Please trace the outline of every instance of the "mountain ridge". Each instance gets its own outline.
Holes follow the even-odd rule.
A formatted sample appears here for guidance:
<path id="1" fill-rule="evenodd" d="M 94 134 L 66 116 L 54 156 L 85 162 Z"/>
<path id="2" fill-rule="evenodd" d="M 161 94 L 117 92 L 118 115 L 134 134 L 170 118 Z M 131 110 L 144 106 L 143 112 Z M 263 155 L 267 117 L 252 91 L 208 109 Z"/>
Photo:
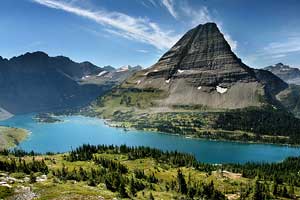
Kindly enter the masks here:
<path id="1" fill-rule="evenodd" d="M 295 67 L 291 67 L 282 63 L 277 63 L 277 64 L 270 66 L 265 67 L 264 69 L 269 71 L 273 73 L 274 74 L 279 77 L 286 82 L 290 84 L 293 84 L 300 85 L 300 69 Z"/>
<path id="2" fill-rule="evenodd" d="M 0 107 L 10 113 L 15 114 L 19 114 L 31 112 L 50 111 L 54 109 L 63 109 L 87 105 L 98 96 L 108 91 L 117 84 L 121 82 L 130 75 L 135 72 L 136 69 L 123 72 L 117 72 L 111 69 L 106 73 L 105 69 L 98 67 L 90 62 L 86 61 L 81 63 L 75 62 L 69 58 L 64 56 L 49 57 L 45 52 L 38 51 L 30 53 L 28 52 L 22 55 L 13 57 L 9 59 L 0 58 Z"/>

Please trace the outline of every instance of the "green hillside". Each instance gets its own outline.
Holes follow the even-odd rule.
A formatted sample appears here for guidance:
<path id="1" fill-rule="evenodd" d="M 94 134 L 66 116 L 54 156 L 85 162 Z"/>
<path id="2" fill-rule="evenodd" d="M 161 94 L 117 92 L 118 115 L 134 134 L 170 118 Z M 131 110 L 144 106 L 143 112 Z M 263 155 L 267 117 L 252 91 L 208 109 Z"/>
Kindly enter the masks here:
<path id="1" fill-rule="evenodd" d="M 86 110 L 82 113 L 107 119 L 110 125 L 125 128 L 133 128 L 141 130 L 154 131 L 184 135 L 186 136 L 212 139 L 227 140 L 253 142 L 278 143 L 285 144 L 300 144 L 300 119 L 296 118 L 291 114 L 282 109 L 278 109 L 272 106 L 258 107 L 252 107 L 240 109 L 212 109 L 206 106 L 194 105 L 180 105 L 169 107 L 156 107 L 155 101 L 165 94 L 161 91 L 153 90 L 125 89 L 127 90 L 116 88 L 111 92 L 104 96 L 99 98 Z"/>
<path id="2" fill-rule="evenodd" d="M 120 199 L 230 199 L 287 199 L 299 197 L 300 193 L 300 179 L 298 172 L 300 165 L 300 158 L 289 158 L 281 163 L 268 164 L 250 163 L 242 165 L 234 164 L 214 165 L 197 162 L 193 156 L 176 152 L 163 152 L 159 150 L 145 147 L 109 146 L 98 146 L 84 145 L 69 153 L 59 154 L 36 155 L 32 153 L 26 153 L 22 151 L 8 152 L 1 152 L 0 161 L 0 198 L 13 199 L 32 196 L 36 199 L 111 199 L 115 198 Z"/>

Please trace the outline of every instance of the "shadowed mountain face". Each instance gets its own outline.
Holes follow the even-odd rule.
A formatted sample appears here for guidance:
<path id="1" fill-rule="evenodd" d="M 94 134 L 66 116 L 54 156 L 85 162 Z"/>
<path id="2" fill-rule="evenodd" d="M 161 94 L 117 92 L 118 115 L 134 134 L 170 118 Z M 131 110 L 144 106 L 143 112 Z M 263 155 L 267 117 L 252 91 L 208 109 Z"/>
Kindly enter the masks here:
<path id="1" fill-rule="evenodd" d="M 27 53 L 18 57 L 15 57 L 9 60 L 0 58 L 0 107 L 9 112 L 15 114 L 48 110 L 68 108 L 77 106 L 81 106 L 88 103 L 101 94 L 107 91 L 133 73 L 128 71 L 120 73 L 111 67 L 109 72 L 88 62 L 77 63 L 66 57 L 61 56 L 55 57 L 50 57 L 46 54 L 42 52 L 36 52 L 34 53 Z"/>
<path id="2" fill-rule="evenodd" d="M 287 84 L 282 81 L 272 74 L 261 71 L 256 71 L 242 63 L 240 59 L 232 52 L 230 47 L 223 35 L 219 30 L 216 24 L 212 23 L 208 23 L 204 25 L 200 25 L 189 31 L 166 53 L 151 68 L 140 71 L 126 81 L 122 86 L 128 88 L 148 89 L 153 88 L 158 89 L 166 93 L 165 98 L 157 101 L 156 104 L 161 106 L 188 105 L 199 105 L 206 106 L 210 108 L 222 108 L 229 109 L 242 108 L 252 106 L 262 106 L 269 103 L 274 104 L 276 100 L 272 97 L 281 90 L 287 87 Z M 269 84 L 270 80 L 276 80 L 276 84 Z M 264 78 L 268 78 L 267 82 Z"/>
<path id="3" fill-rule="evenodd" d="M 290 84 L 293 84 L 300 85 L 300 69 L 296 68 L 293 68 L 287 65 L 281 64 L 283 63 L 278 63 L 278 64 L 271 66 L 266 67 L 265 70 L 267 70 L 271 72 L 277 76 L 279 77 L 286 82 Z"/>

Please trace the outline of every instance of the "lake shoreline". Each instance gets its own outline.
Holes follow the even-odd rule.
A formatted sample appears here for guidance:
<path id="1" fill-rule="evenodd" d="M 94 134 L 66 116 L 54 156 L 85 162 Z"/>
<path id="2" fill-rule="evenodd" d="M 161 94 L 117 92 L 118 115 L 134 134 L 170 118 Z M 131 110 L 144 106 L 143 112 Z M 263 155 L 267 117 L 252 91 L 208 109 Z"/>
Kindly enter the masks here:
<path id="1" fill-rule="evenodd" d="M 10 149 L 16 147 L 22 142 L 24 141 L 30 136 L 31 132 L 28 130 L 22 128 L 18 128 L 5 126 L 0 126 L 0 144 L 2 150 L 6 149 Z"/>
<path id="2" fill-rule="evenodd" d="M 31 118 L 35 114 L 16 116 L 8 120 L 4 123 L 0 123 L 0 125 L 23 128 L 32 132 L 31 136 L 19 144 L 18 148 L 28 152 L 32 151 L 41 153 L 52 152 L 68 152 L 77 147 L 83 144 L 89 144 L 94 145 L 98 144 L 109 145 L 115 145 L 119 146 L 125 144 L 129 146 L 145 146 L 160 149 L 164 151 L 172 151 L 183 152 L 195 155 L 198 160 L 202 162 L 214 164 L 231 163 L 262 162 L 278 162 L 288 157 L 300 156 L 300 149 L 287 145 L 252 143 L 245 143 L 234 141 L 215 140 L 211 139 L 192 137 L 187 135 L 173 134 L 148 130 L 142 131 L 133 128 L 127 129 L 116 127 L 107 119 L 102 119 L 95 117 L 89 117 L 78 115 L 58 116 L 58 118 L 63 120 L 63 123 L 38 123 Z"/>
<path id="3" fill-rule="evenodd" d="M 141 131 L 146 131 L 155 133 L 171 135 L 178 136 L 188 139 L 197 139 L 201 140 L 214 141 L 219 142 L 217 141 L 224 142 L 231 142 L 243 144 L 263 144 L 270 145 L 283 146 L 287 147 L 300 148 L 300 144 L 291 144 L 279 143 L 275 143 L 259 141 L 252 141 L 234 140 L 230 140 L 222 138 L 216 139 L 201 137 L 197 137 L 197 135 L 189 134 L 181 135 L 183 134 L 170 133 L 157 131 L 145 129 L 138 129 L 134 127 L 125 127 L 121 125 L 117 124 L 123 122 L 116 122 L 110 119 L 105 119 L 96 117 L 99 119 L 103 120 L 105 124 L 106 125 L 110 127 L 123 129 L 126 131 L 130 130 Z M 80 116 L 84 116 L 86 115 L 82 115 Z"/>
<path id="4" fill-rule="evenodd" d="M 79 113 L 67 114 L 54 114 L 54 116 L 61 116 L 65 117 L 72 116 L 81 116 L 95 118 L 102 120 L 103 120 L 104 124 L 110 127 L 114 128 L 118 128 L 122 129 L 126 131 L 134 130 L 135 131 L 144 131 L 156 133 L 163 134 L 178 136 L 189 139 L 196 139 L 205 141 L 205 140 L 209 141 L 232 142 L 242 144 L 260 144 L 271 145 L 288 147 L 295 148 L 300 148 L 300 144 L 299 144 L 279 143 L 281 142 L 276 143 L 260 141 L 255 141 L 251 140 L 247 141 L 241 140 L 233 140 L 221 138 L 217 138 L 199 137 L 197 135 L 193 134 L 184 134 L 186 135 L 168 132 L 164 132 L 147 129 L 139 129 L 135 127 L 125 127 L 121 124 L 122 122 L 115 121 L 111 119 L 107 118 L 107 119 L 96 116 L 91 115 L 80 112 Z M 264 135 L 262 136 L 267 136 L 268 138 L 268 135 Z"/>

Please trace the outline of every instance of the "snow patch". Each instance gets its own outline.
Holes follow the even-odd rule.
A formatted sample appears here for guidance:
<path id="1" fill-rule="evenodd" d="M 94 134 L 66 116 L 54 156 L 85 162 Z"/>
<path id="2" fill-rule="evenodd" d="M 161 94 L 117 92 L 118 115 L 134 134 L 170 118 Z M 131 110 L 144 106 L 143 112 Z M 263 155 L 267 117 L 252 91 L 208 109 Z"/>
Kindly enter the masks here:
<path id="1" fill-rule="evenodd" d="M 84 80 L 90 77 L 91 76 L 87 75 L 83 77 L 80 79 Z"/>
<path id="2" fill-rule="evenodd" d="M 170 79 L 169 79 L 164 82 L 169 83 L 170 83 Z"/>
<path id="3" fill-rule="evenodd" d="M 138 80 L 136 83 L 138 86 L 141 82 L 141 80 Z"/>
<path id="4" fill-rule="evenodd" d="M 107 71 L 103 71 L 101 72 L 96 76 L 99 77 L 100 77 L 106 74 L 107 73 L 109 73 Z"/>
<path id="5" fill-rule="evenodd" d="M 202 87 L 200 86 L 196 89 L 201 90 Z"/>
<path id="6" fill-rule="evenodd" d="M 154 72 L 157 72 L 159 70 L 155 69 Z"/>
<path id="7" fill-rule="evenodd" d="M 217 86 L 216 88 L 217 92 L 221 94 L 226 93 L 228 89 L 226 88 L 220 87 L 222 86 Z"/>
<path id="8" fill-rule="evenodd" d="M 178 73 L 183 73 L 185 71 L 183 70 L 178 70 Z"/>
<path id="9" fill-rule="evenodd" d="M 118 72 L 122 72 L 127 71 L 132 67 L 129 65 L 125 65 L 127 66 L 120 67 L 117 71 Z"/>

